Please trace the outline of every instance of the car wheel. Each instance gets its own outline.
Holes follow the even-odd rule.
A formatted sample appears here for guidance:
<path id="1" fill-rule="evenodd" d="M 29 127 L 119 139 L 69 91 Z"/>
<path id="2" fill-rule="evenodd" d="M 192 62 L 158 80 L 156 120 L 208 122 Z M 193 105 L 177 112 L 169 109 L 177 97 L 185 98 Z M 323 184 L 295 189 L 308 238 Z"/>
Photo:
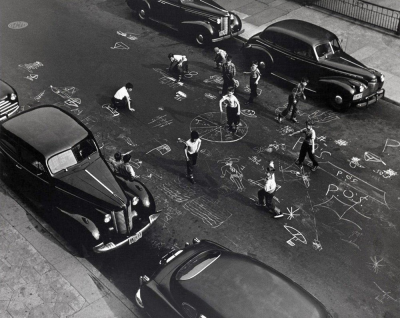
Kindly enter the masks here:
<path id="1" fill-rule="evenodd" d="M 145 5 L 144 4 L 140 6 L 137 12 L 137 15 L 140 20 L 144 22 L 148 20 L 149 14 L 149 8 Z"/>
<path id="2" fill-rule="evenodd" d="M 351 104 L 351 103 L 344 101 L 343 96 L 340 95 L 342 94 L 333 93 L 329 95 L 328 100 L 329 106 L 336 111 L 343 112 L 349 109 Z"/>
<path id="3" fill-rule="evenodd" d="M 208 36 L 202 32 L 196 32 L 195 35 L 195 39 L 196 43 L 200 46 L 203 46 L 208 43 Z"/>

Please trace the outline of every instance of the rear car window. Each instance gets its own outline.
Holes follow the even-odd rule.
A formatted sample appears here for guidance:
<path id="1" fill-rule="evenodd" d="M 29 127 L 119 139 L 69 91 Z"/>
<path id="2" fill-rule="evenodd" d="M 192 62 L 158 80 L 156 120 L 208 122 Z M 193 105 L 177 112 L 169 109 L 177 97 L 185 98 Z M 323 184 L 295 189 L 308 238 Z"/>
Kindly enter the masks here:
<path id="1" fill-rule="evenodd" d="M 51 172 L 54 174 L 62 170 L 77 164 L 77 161 L 72 151 L 73 150 L 67 150 L 50 158 L 48 161 L 48 164 Z"/>
<path id="2" fill-rule="evenodd" d="M 196 276 L 204 270 L 219 258 L 221 254 L 220 251 L 206 251 L 208 252 L 201 253 L 186 263 L 178 272 L 175 279 L 182 281 L 189 280 Z"/>

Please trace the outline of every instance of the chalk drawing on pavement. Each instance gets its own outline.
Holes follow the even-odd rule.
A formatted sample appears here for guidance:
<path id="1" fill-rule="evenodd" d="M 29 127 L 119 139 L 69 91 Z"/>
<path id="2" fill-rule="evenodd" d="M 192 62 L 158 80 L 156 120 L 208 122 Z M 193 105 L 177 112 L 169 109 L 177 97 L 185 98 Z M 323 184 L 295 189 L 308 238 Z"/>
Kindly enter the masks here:
<path id="1" fill-rule="evenodd" d="M 242 170 L 237 163 L 240 160 L 236 158 L 224 158 L 226 159 L 218 160 L 218 162 L 222 162 L 225 164 L 219 169 L 221 169 L 221 173 L 220 177 L 223 178 L 227 175 L 229 175 L 229 178 L 232 183 L 237 187 L 237 192 L 242 192 L 245 188 L 242 182 L 243 178 L 243 175 Z"/>
<path id="2" fill-rule="evenodd" d="M 223 84 L 223 80 L 222 76 L 218 75 L 213 75 L 208 79 L 206 79 L 202 82 L 207 83 L 214 83 L 222 85 Z"/>
<path id="3" fill-rule="evenodd" d="M 382 264 L 380 264 L 384 259 L 382 258 L 378 260 L 377 257 L 377 256 L 370 257 L 371 262 L 366 264 L 368 265 L 368 269 L 369 268 L 375 272 L 375 274 L 378 274 L 380 270 L 380 268 L 386 266 Z"/>
<path id="4" fill-rule="evenodd" d="M 30 73 L 33 73 L 33 70 L 35 70 L 39 68 L 39 67 L 43 67 L 43 64 L 41 62 L 37 61 L 33 63 L 21 64 L 17 66 L 19 67 L 26 70 Z"/>
<path id="5" fill-rule="evenodd" d="M 186 99 L 187 95 L 183 92 L 182 91 L 178 91 L 177 93 L 176 91 L 176 94 L 174 98 L 176 100 L 181 101 L 185 99 Z"/>
<path id="6" fill-rule="evenodd" d="M 23 21 L 15 21 L 10 23 L 9 22 L 8 27 L 11 29 L 20 29 L 24 28 L 28 26 L 28 23 Z"/>
<path id="7" fill-rule="evenodd" d="M 154 125 L 151 127 L 163 127 L 172 124 L 173 120 L 171 119 L 167 119 L 166 116 L 168 115 L 164 115 L 160 116 L 157 116 L 151 120 L 148 124 L 149 125 Z"/>
<path id="8" fill-rule="evenodd" d="M 386 139 L 385 145 L 382 151 L 382 153 L 383 151 L 384 153 L 387 148 L 395 148 L 400 147 L 400 142 L 396 140 L 392 139 Z"/>
<path id="9" fill-rule="evenodd" d="M 373 170 L 373 171 L 381 176 L 386 179 L 389 178 L 394 177 L 392 176 L 397 176 L 397 172 L 391 169 L 385 170 L 376 169 L 378 170 Z"/>
<path id="10" fill-rule="evenodd" d="M 117 34 L 127 38 L 127 39 L 132 40 L 136 40 L 139 38 L 135 36 L 139 34 L 137 34 L 129 32 L 127 32 L 117 31 Z"/>
<path id="11" fill-rule="evenodd" d="M 153 68 L 154 71 L 161 74 L 162 76 L 163 77 L 159 78 L 159 83 L 165 85 L 166 85 L 172 88 L 177 88 L 185 85 L 183 83 L 178 81 L 174 78 L 161 69 L 159 68 Z"/>
<path id="12" fill-rule="evenodd" d="M 209 93 L 205 93 L 204 96 L 209 99 L 213 100 L 217 99 L 217 96 L 213 95 Z"/>
<path id="13" fill-rule="evenodd" d="M 346 239 L 341 238 L 341 240 L 350 244 L 355 247 L 359 250 L 361 250 L 359 246 L 356 243 L 358 239 L 359 238 L 364 234 L 362 233 L 357 231 L 353 231 L 351 235 Z"/>
<path id="14" fill-rule="evenodd" d="M 123 50 L 129 50 L 129 47 L 125 44 L 122 42 L 116 42 L 113 47 L 109 47 L 112 49 Z"/>
<path id="15" fill-rule="evenodd" d="M 32 99 L 36 100 L 35 101 L 39 102 L 43 96 L 45 92 L 45 90 L 44 90 Z"/>
<path id="16" fill-rule="evenodd" d="M 348 142 L 344 140 L 340 139 L 339 140 L 335 140 L 334 143 L 340 146 L 347 146 L 348 144 Z"/>
<path id="17" fill-rule="evenodd" d="M 307 244 L 307 241 L 303 234 L 296 229 L 290 226 L 284 225 L 284 227 L 292 236 L 292 238 L 287 241 L 287 245 L 288 244 L 291 246 L 295 246 L 295 242 L 299 242 L 305 244 Z"/>
<path id="18" fill-rule="evenodd" d="M 244 89 L 245 92 L 250 93 L 251 91 L 251 89 L 249 85 L 246 85 Z M 259 88 L 257 88 L 257 96 L 260 96 L 262 92 L 263 91 Z"/>
<path id="19" fill-rule="evenodd" d="M 393 298 L 390 294 L 392 293 L 390 292 L 386 292 L 374 282 L 373 282 L 379 290 L 380 290 L 381 294 L 375 297 L 376 300 L 383 304 L 383 303 L 385 299 L 395 301 L 393 302 L 398 302 L 398 299 Z"/>
<path id="20" fill-rule="evenodd" d="M 257 118 L 257 115 L 256 117 L 255 112 L 254 110 L 246 109 L 241 109 L 241 114 L 247 117 L 253 118 Z"/>
<path id="21" fill-rule="evenodd" d="M 162 155 L 166 155 L 165 154 L 170 152 L 171 150 L 171 148 L 166 144 L 162 144 L 164 145 L 161 145 L 157 147 L 152 149 L 145 154 L 147 154 L 151 152 L 156 150 L 157 151 Z"/>
<path id="22" fill-rule="evenodd" d="M 365 168 L 364 166 L 360 164 L 360 160 L 362 159 L 355 157 L 353 157 L 350 161 L 349 166 L 354 169 L 357 167 L 361 168 Z"/>
<path id="23" fill-rule="evenodd" d="M 194 71 L 190 71 L 184 74 L 185 79 L 186 78 L 192 78 L 193 76 L 197 76 L 198 74 L 198 72 Z"/>
<path id="24" fill-rule="evenodd" d="M 112 107 L 111 104 L 103 104 L 102 107 L 103 109 L 107 109 L 113 116 L 113 117 L 121 115 L 119 113 L 119 112 Z"/>
<path id="25" fill-rule="evenodd" d="M 380 157 L 370 152 L 365 152 L 364 155 L 364 160 L 368 162 L 372 162 L 381 163 L 384 165 L 386 165 Z"/>
<path id="26" fill-rule="evenodd" d="M 38 79 L 39 75 L 35 74 L 29 74 L 29 75 L 25 77 L 27 79 L 31 81 L 33 81 L 37 79 Z"/>

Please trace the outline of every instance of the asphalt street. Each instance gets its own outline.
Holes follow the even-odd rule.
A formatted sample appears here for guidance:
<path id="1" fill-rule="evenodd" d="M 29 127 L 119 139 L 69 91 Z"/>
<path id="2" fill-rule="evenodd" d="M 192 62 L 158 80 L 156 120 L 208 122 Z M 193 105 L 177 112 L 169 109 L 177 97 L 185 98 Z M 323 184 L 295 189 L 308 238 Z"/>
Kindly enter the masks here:
<path id="1" fill-rule="evenodd" d="M 364 109 L 351 109 L 345 113 L 332 112 L 320 97 L 308 94 L 306 101 L 300 103 L 299 124 L 285 120 L 280 125 L 274 119 L 278 111 L 283 110 L 292 86 L 266 76 L 259 82 L 260 95 L 250 107 L 244 104 L 248 97 L 248 76 L 241 74 L 251 66 L 240 53 L 241 42 L 234 40 L 217 43 L 231 55 L 238 71 L 240 84 L 237 95 L 242 105 L 242 125 L 234 135 L 224 128 L 224 116 L 219 113 L 220 73 L 213 69 L 213 47 L 199 48 L 176 33 L 154 24 L 141 24 L 123 0 L 52 1 L 38 0 L 13 0 L 2 4 L 1 20 L 0 65 L 1 78 L 18 90 L 22 110 L 46 104 L 53 104 L 70 111 L 92 130 L 107 159 L 117 151 L 126 152 L 132 150 L 133 165 L 136 172 L 154 194 L 158 208 L 164 212 L 149 234 L 135 245 L 107 254 L 92 257 L 87 260 L 133 302 L 140 275 L 153 273 L 160 257 L 173 246 L 182 246 L 194 237 L 213 240 L 235 251 L 252 256 L 277 269 L 298 283 L 319 299 L 334 317 L 376 318 L 400 317 L 400 253 L 398 248 L 399 200 L 400 108 L 383 101 Z M 302 140 L 300 135 L 288 136 L 292 132 L 303 128 L 307 119 L 314 119 L 318 145 L 316 155 L 321 168 L 312 173 L 308 167 L 302 171 L 294 164 L 299 152 Z M 257 192 L 264 184 L 265 170 L 271 160 L 275 163 L 278 188 L 275 203 L 284 214 L 284 218 L 274 219 L 270 213 L 255 206 Z M 178 138 L 188 139 L 193 129 L 200 133 L 203 141 L 195 173 L 196 184 L 192 185 L 185 177 L 185 164 L 182 144 L 177 142 Z M 120 116 L 114 117 L 106 108 L 116 90 L 128 82 L 133 83 L 132 99 L 135 112 L 121 110 Z M 181 87 L 169 79 L 166 70 L 169 64 L 167 56 L 169 52 L 188 56 L 190 73 Z M 68 239 L 68 233 L 49 216 L 44 218 Z M 8 23 L 24 20 L 29 25 L 20 29 L 10 29 Z M 59 94 L 67 90 L 74 98 L 66 99 Z"/>

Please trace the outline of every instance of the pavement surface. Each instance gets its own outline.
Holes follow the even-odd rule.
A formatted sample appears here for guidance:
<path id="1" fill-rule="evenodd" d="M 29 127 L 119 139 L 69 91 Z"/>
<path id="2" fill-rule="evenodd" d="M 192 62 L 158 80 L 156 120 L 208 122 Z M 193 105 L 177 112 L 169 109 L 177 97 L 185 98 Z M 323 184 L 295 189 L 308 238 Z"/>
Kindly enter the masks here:
<path id="1" fill-rule="evenodd" d="M 137 306 L 133 304 L 134 298 L 126 296 L 127 292 L 115 286 L 122 286 L 122 281 L 128 281 L 136 278 L 138 274 L 151 272 L 136 271 L 134 276 L 127 272 L 131 264 L 127 263 L 125 269 L 115 254 L 109 257 L 111 262 L 115 263 L 116 269 L 104 265 L 101 271 L 99 265 L 95 266 L 96 262 L 74 256 L 75 252 L 57 233 L 36 215 L 30 211 L 30 207 L 18 199 L 16 195 L 0 182 L 0 317 L 90 317 L 143 317 Z M 289 18 L 305 19 L 314 23 L 321 25 L 337 34 L 344 39 L 344 46 L 349 53 L 358 58 L 363 62 L 382 71 L 386 76 L 387 80 L 385 86 L 387 93 L 386 97 L 398 102 L 400 98 L 394 99 L 395 91 L 394 87 L 398 87 L 400 72 L 398 56 L 399 48 L 399 38 L 337 16 L 289 1 L 256 1 L 238 0 L 216 1 L 226 8 L 236 10 L 244 20 L 246 31 L 243 38 L 249 37 L 271 23 L 280 19 Z M 249 215 L 240 219 L 241 215 L 234 215 L 242 224 L 240 229 L 233 225 L 230 231 L 238 232 L 237 237 L 247 235 L 252 239 L 257 240 L 271 241 L 277 250 L 281 248 L 274 232 L 259 222 L 258 215 Z M 272 260 L 283 272 L 299 276 L 295 280 L 300 281 L 299 277 L 305 277 L 303 282 L 312 282 L 316 276 L 330 276 L 325 272 L 319 272 L 318 263 L 314 271 L 307 272 L 309 254 L 299 255 L 298 251 L 282 249 L 281 251 L 297 262 L 304 270 L 298 273 L 290 272 L 295 266 L 289 262 L 280 264 L 281 260 L 277 258 Z M 99 68 L 93 61 L 93 57 L 88 58 L 87 63 L 90 67 L 93 62 L 93 77 L 99 77 L 91 86 L 82 91 L 82 96 L 86 96 L 91 92 L 94 96 L 100 90 L 107 86 L 99 86 L 99 82 L 103 77 L 107 64 L 117 65 L 110 55 L 104 59 L 104 63 Z M 327 300 L 327 295 L 333 295 L 337 286 L 347 279 L 349 284 L 343 287 L 352 291 L 357 288 L 364 291 L 365 286 L 360 283 L 362 279 L 350 281 L 350 269 L 343 273 L 344 278 L 332 277 L 326 285 L 326 295 L 320 295 Z M 375 292 L 371 287 L 367 296 L 361 296 L 362 302 L 355 296 L 348 299 L 334 299 L 325 302 L 333 307 L 335 303 L 354 303 L 362 308 L 377 307 L 376 304 L 371 304 L 371 295 Z M 43 68 L 40 79 L 52 76 L 60 78 L 67 83 L 79 80 L 81 75 L 75 75 L 72 68 L 69 74 L 60 64 L 58 73 L 54 71 L 54 65 L 51 74 Z M 33 48 L 37 48 L 38 52 L 33 52 L 31 57 L 23 57 L 28 61 L 33 61 L 37 58 L 42 61 L 41 49 L 36 47 L 50 47 L 55 42 L 45 42 L 41 45 L 37 45 L 36 38 L 32 33 L 32 42 L 23 42 Z M 173 213 L 172 208 L 162 228 L 163 231 L 168 221 L 172 223 L 171 218 L 176 218 L 176 228 L 180 230 L 188 225 L 179 219 L 184 213 Z M 126 129 L 133 124 L 138 127 L 141 123 L 136 118 L 140 116 L 135 114 L 135 122 L 133 115 L 124 113 L 120 118 Z M 251 252 L 255 255 L 263 251 L 268 254 L 275 255 L 274 246 L 266 246 L 259 244 Z M 325 264 L 331 262 L 333 267 L 339 257 L 334 254 L 340 245 L 333 245 L 328 248 L 328 243 L 323 251 L 331 249 L 332 257 L 326 259 Z M 372 130 L 370 143 L 378 153 L 378 129 L 374 126 Z M 215 235 L 209 230 L 205 231 L 198 223 L 189 229 L 194 233 L 203 233 L 210 236 Z M 363 117 L 354 113 L 347 115 L 348 121 L 346 126 L 350 127 L 349 122 L 364 121 Z M 368 234 L 374 239 L 371 249 L 379 251 L 381 246 L 387 246 L 387 242 L 383 242 Z M 374 299 L 380 303 L 391 302 L 390 295 L 382 290 L 383 294 Z M 372 108 L 363 116 L 368 116 L 368 120 L 376 120 L 378 109 Z M 121 76 L 122 72 L 114 75 L 110 72 L 111 76 L 115 76 L 110 82 L 118 83 L 125 81 L 125 77 Z M 39 93 L 44 88 L 37 83 L 24 80 L 25 86 L 32 85 Z M 255 234 L 264 233 L 264 237 L 253 237 L 246 224 L 256 224 L 253 229 Z M 355 247 L 357 242 L 356 232 L 349 237 L 343 237 Z M 152 162 L 174 165 L 177 160 L 163 158 L 161 162 Z M 341 130 L 338 120 L 329 128 L 332 132 Z M 350 258 L 344 258 L 344 262 L 350 268 L 357 262 Z M 341 138 L 350 139 L 352 130 L 341 132 Z M 120 26 L 114 15 L 102 17 L 116 23 L 116 28 Z M 164 43 L 154 42 L 154 46 L 168 46 L 172 40 L 166 39 Z M 273 98 L 279 95 L 272 95 L 280 89 L 274 86 L 274 90 L 264 90 Z M 181 110 L 175 113 L 174 121 L 182 120 L 183 114 Z M 68 53 L 57 55 L 57 61 L 70 58 Z M 15 10 L 11 21 L 25 18 L 16 14 L 19 10 Z M 261 126 L 254 124 L 252 132 L 263 131 Z M 318 281 L 313 284 L 308 284 L 312 292 L 317 289 Z M 286 100 L 287 96 L 285 90 L 280 96 L 282 104 Z M 143 134 L 135 136 L 135 142 L 144 144 L 145 140 L 138 140 Z M 177 167 L 173 166 L 173 171 L 176 175 L 181 169 L 179 162 Z M 395 140 L 400 139 L 394 134 L 387 133 L 388 138 Z M 81 46 L 77 45 L 78 50 L 87 43 L 76 37 Z M 129 9 L 121 5 L 121 11 L 128 16 Z M 391 286 L 390 282 L 381 284 L 374 275 L 374 279 L 381 286 Z M 389 232 L 396 226 L 387 222 L 390 226 L 384 231 Z M 387 160 L 392 159 L 394 167 L 395 154 L 393 150 L 393 156 L 384 158 Z M 101 51 L 95 44 L 90 42 L 94 51 Z M 212 169 L 219 180 L 219 168 Z M 156 66 L 163 65 L 165 59 L 164 55 Z M 249 149 L 258 145 L 247 141 Z M 174 232 L 171 224 L 170 228 L 176 238 L 182 234 Z M 398 127 L 394 123 L 390 130 L 395 132 Z M 189 106 L 181 102 L 187 108 L 188 116 L 191 116 Z M 391 277 L 396 277 L 396 271 L 390 271 Z M 392 289 L 393 295 L 398 295 L 398 289 Z M 111 92 L 105 92 L 108 102 Z M 96 100 L 91 94 L 86 100 Z M 384 317 L 396 317 L 388 312 Z M 321 266 L 336 274 L 332 268 Z M 168 111 L 173 114 L 174 109 L 172 105 Z M 381 213 L 380 217 L 383 223 L 385 215 Z M 46 6 L 47 10 L 55 16 L 54 12 Z M 118 277 L 119 282 L 108 277 Z M 105 1 L 102 9 L 108 9 Z M 22 92 L 31 90 L 27 89 L 17 89 Z M 170 88 L 158 86 L 165 91 Z M 360 254 L 353 253 L 356 260 Z M 119 135 L 115 134 L 114 138 L 120 140 Z M 346 310 L 337 307 L 337 312 Z M 334 231 L 327 227 L 325 232 Z M 64 16 L 60 15 L 57 19 L 62 20 Z M 152 98 L 149 93 L 145 100 Z M 130 287 L 132 294 L 136 289 Z M 203 101 L 199 98 L 196 105 Z M 159 138 L 169 135 L 170 131 Z M 107 270 L 112 272 L 106 277 Z M 51 95 L 46 93 L 43 99 Z M 386 268 L 392 268 L 388 262 Z M 77 57 L 80 52 L 74 51 Z M 369 122 L 365 121 L 366 125 L 370 127 Z M 140 106 L 136 112 L 140 114 Z M 142 126 L 148 126 L 147 121 Z M 204 53 L 210 55 L 209 50 Z M 141 88 L 146 89 L 144 83 Z M 45 32 L 36 32 L 41 35 Z M 379 270 L 379 261 L 376 266 Z M 37 95 L 32 93 L 30 97 Z M 28 99 L 26 95 L 22 98 Z M 127 24 L 132 22 L 128 20 Z"/>
<path id="2" fill-rule="evenodd" d="M 336 34 L 339 38 L 343 40 L 342 45 L 345 51 L 367 66 L 377 69 L 385 75 L 385 82 L 384 87 L 386 91 L 385 95 L 385 99 L 400 106 L 400 68 L 400 38 L 394 34 L 328 11 L 323 10 L 313 6 L 303 6 L 297 2 L 284 0 L 216 0 L 216 2 L 228 10 L 236 12 L 242 20 L 245 31 L 241 36 L 242 39 L 246 40 L 255 34 L 263 30 L 269 25 L 284 19 L 297 19 L 307 21 L 327 29 Z M 392 0 L 373 0 L 369 2 L 396 10 L 400 10 L 400 2 Z"/>

